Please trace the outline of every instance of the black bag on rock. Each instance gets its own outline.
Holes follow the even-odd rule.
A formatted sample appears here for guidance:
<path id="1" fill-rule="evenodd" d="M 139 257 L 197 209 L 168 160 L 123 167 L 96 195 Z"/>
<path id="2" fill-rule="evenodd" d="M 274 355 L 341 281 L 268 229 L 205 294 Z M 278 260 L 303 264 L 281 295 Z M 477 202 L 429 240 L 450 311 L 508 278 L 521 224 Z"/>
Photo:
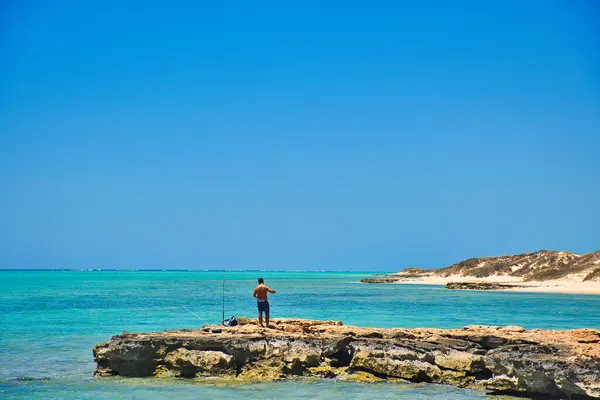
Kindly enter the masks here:
<path id="1" fill-rule="evenodd" d="M 236 317 L 234 316 L 233 316 L 229 319 L 227 319 L 223 320 L 222 325 L 225 326 L 231 327 L 236 326 L 238 325 L 238 321 Z"/>

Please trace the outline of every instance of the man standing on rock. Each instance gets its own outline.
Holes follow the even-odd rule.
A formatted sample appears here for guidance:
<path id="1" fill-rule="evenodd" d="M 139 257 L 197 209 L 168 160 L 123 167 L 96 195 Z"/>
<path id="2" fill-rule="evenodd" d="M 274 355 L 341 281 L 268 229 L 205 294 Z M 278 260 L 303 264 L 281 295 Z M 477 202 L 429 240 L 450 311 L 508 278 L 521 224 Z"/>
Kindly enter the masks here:
<path id="1" fill-rule="evenodd" d="M 270 313 L 270 307 L 268 301 L 268 293 L 276 293 L 276 291 L 270 288 L 264 284 L 263 278 L 258 278 L 258 286 L 254 290 L 253 296 L 257 299 L 258 313 L 258 319 L 260 326 L 264 326 L 263 325 L 262 313 L 265 312 L 266 326 L 269 327 Z"/>

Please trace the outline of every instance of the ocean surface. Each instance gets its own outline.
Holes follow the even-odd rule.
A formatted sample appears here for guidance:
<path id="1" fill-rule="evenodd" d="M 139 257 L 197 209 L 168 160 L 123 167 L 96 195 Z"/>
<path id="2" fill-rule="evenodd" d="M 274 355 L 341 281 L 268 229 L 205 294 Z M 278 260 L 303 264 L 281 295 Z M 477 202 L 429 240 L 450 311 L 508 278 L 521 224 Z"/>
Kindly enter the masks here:
<path id="1" fill-rule="evenodd" d="M 92 346 L 124 331 L 157 331 L 166 329 L 195 328 L 220 321 L 224 293 L 226 316 L 255 316 L 256 308 L 252 293 L 259 275 L 278 293 L 270 297 L 272 317 L 291 317 L 342 320 L 347 324 L 369 327 L 428 327 L 453 328 L 471 324 L 502 325 L 518 325 L 528 328 L 567 329 L 587 327 L 600 328 L 600 296 L 447 290 L 440 286 L 361 284 L 360 279 L 373 273 L 297 272 L 109 271 L 0 271 L 0 399 L 226 399 L 235 398 L 256 399 L 446 399 L 450 400 L 491 399 L 483 391 L 467 390 L 432 384 L 361 384 L 319 380 L 297 380 L 274 383 L 225 386 L 199 384 L 184 380 L 93 378 Z"/>

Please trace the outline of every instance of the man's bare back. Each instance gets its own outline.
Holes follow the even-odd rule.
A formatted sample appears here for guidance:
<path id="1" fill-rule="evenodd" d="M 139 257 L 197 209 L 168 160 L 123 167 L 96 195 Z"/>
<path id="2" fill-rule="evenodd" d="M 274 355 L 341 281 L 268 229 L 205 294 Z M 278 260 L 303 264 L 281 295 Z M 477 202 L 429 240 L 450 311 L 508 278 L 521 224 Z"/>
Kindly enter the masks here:
<path id="1" fill-rule="evenodd" d="M 263 284 L 260 284 L 255 288 L 254 293 L 254 297 L 260 300 L 264 301 L 268 301 L 268 293 L 276 293 L 276 291 L 271 289 L 267 286 Z"/>
<path id="2" fill-rule="evenodd" d="M 269 328 L 270 312 L 270 307 L 268 301 L 268 293 L 276 293 L 276 291 L 270 288 L 264 284 L 264 280 L 260 277 L 258 281 L 258 286 L 254 290 L 253 297 L 257 299 L 258 313 L 258 320 L 260 325 L 263 326 L 263 322 L 262 315 L 264 312 L 266 319 L 266 324 Z"/>

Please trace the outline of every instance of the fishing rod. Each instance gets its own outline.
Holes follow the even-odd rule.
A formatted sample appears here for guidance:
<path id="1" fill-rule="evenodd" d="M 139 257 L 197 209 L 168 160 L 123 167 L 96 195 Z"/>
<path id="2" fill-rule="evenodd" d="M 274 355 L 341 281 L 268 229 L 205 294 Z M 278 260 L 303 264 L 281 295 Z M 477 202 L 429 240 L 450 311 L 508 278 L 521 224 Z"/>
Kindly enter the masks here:
<path id="1" fill-rule="evenodd" d="M 225 314 L 225 271 L 223 271 L 222 293 L 222 324 L 225 320 L 224 316 Z"/>

